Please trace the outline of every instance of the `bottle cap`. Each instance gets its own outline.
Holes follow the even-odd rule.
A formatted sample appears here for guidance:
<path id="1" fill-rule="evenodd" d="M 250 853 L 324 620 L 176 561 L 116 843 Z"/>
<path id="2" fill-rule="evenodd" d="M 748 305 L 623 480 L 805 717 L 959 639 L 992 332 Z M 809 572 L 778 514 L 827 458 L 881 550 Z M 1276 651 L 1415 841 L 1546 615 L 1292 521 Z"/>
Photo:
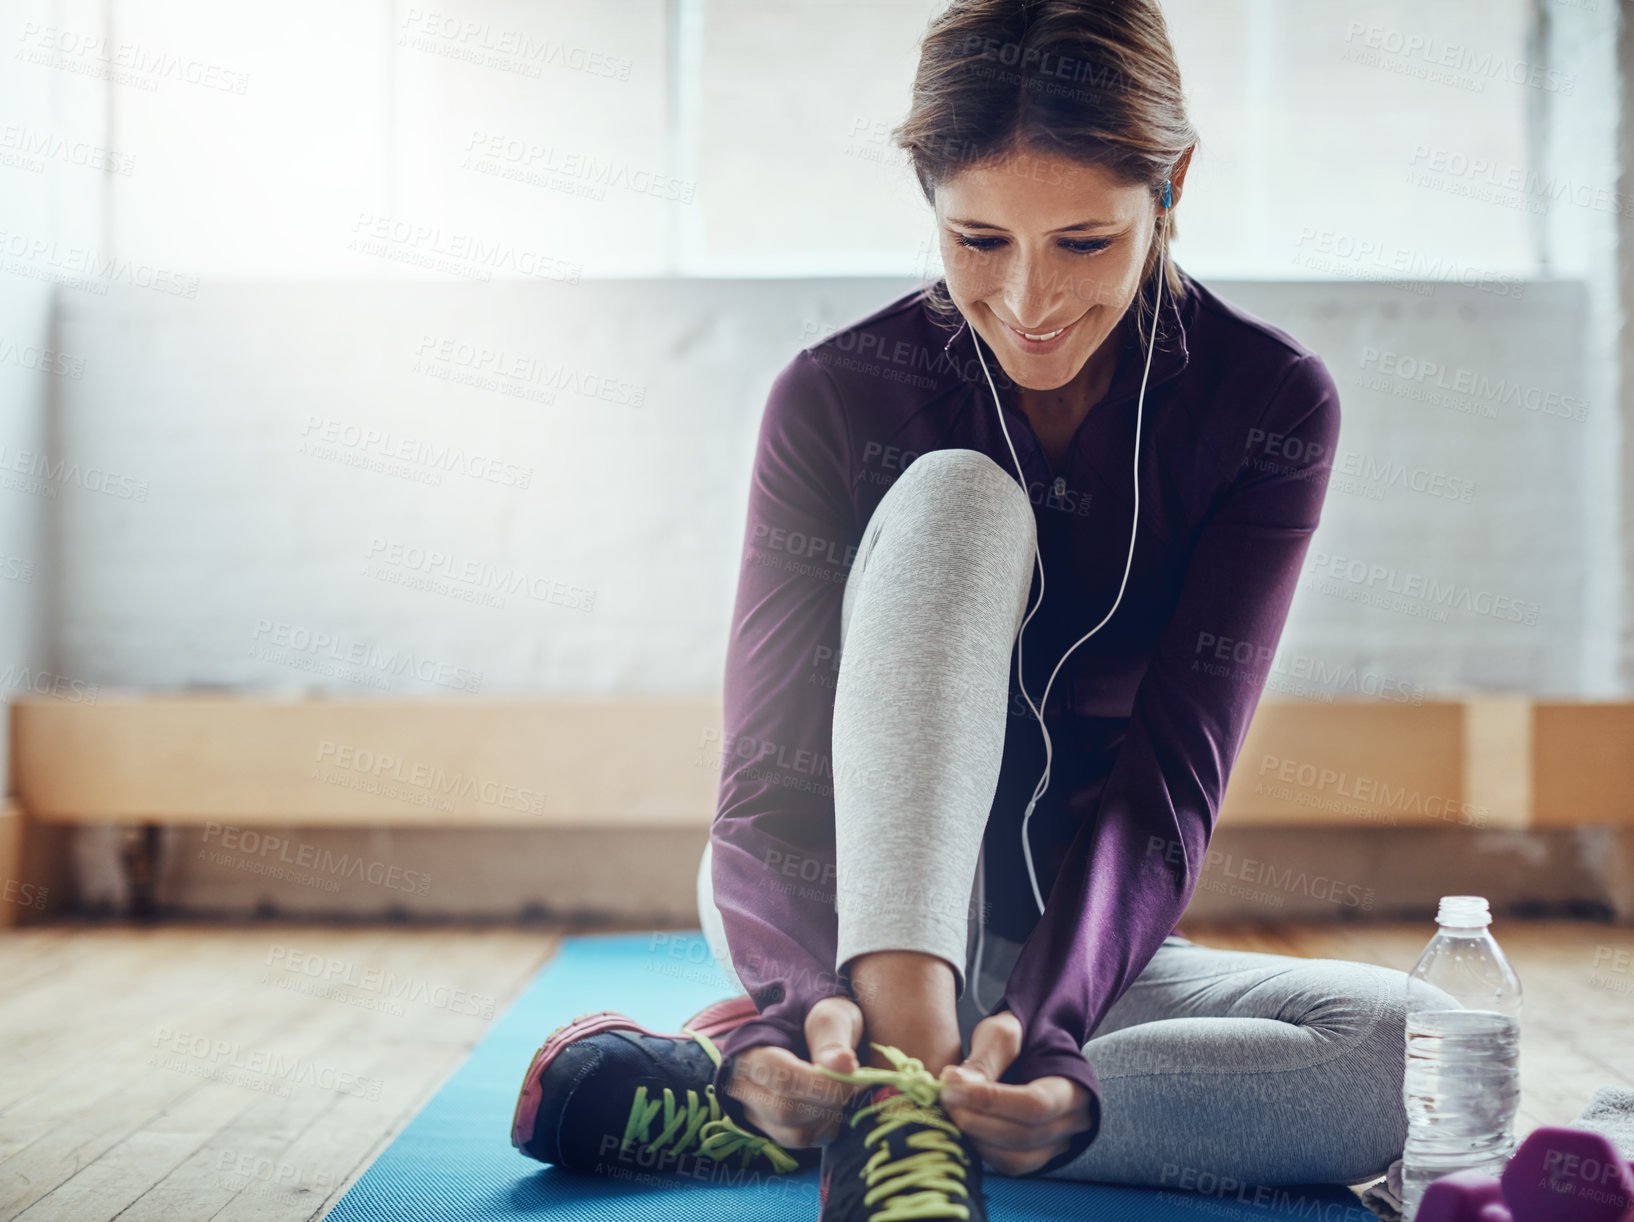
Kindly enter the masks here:
<path id="1" fill-rule="evenodd" d="M 1491 922 L 1490 908 L 1486 897 L 1462 895 L 1458 896 L 1444 896 L 1440 898 L 1436 921 L 1440 926 L 1456 928 L 1471 928 L 1488 926 Z"/>

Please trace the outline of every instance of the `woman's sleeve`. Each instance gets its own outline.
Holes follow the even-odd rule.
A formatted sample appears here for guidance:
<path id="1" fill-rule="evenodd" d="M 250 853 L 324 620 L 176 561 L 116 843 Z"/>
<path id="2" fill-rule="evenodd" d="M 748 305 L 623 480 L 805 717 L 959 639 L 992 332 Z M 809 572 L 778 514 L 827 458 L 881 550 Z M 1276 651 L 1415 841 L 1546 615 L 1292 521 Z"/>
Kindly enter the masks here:
<path id="1" fill-rule="evenodd" d="M 713 886 L 734 968 L 759 1009 L 758 1017 L 729 1034 L 720 1045 L 725 1058 L 754 1045 L 779 1045 L 806 1057 L 803 1026 L 807 1010 L 823 996 L 849 994 L 848 981 L 836 974 L 835 841 L 830 746 L 844 584 L 855 553 L 849 431 L 840 397 L 828 370 L 805 350 L 775 380 L 766 405 L 753 464 L 745 536 L 726 658 L 718 804 L 711 831 Z"/>
<path id="2" fill-rule="evenodd" d="M 1048 895 L 1045 910 L 1026 941 L 996 1009 L 1010 1009 L 1023 1023 L 1023 1045 L 1004 1080 L 1019 1083 L 1058 1074 L 1086 1085 L 1093 1096 L 1094 1125 L 1036 1174 L 1067 1164 L 1092 1142 L 1100 1126 L 1099 1087 L 1081 1049 L 1110 1008 L 1122 996 L 1176 925 L 1193 894 L 1231 770 L 1260 697 L 1324 500 L 1340 424 L 1338 393 L 1320 358 L 1307 354 L 1288 370 L 1256 423 L 1226 443 L 1238 447 L 1240 466 L 1197 534 L 1176 607 L 1137 690 L 1128 727 L 1096 809 L 1073 839 Z"/>

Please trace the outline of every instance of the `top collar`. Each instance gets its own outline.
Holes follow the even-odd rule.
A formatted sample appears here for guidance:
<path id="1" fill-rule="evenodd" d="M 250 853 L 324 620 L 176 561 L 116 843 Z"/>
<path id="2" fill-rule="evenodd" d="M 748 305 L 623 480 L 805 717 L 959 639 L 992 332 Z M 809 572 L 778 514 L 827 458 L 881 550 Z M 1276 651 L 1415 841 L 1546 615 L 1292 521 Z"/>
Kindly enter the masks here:
<path id="1" fill-rule="evenodd" d="M 1181 274 L 1187 289 L 1183 299 L 1165 291 L 1159 309 L 1155 350 L 1152 354 L 1148 387 L 1156 386 L 1181 372 L 1189 361 L 1186 325 L 1195 315 L 1197 296 L 1189 277 Z M 961 379 L 984 388 L 986 381 L 975 347 L 976 337 L 967 319 L 961 316 L 959 325 L 946 342 L 943 351 L 948 363 Z M 1105 402 L 1112 403 L 1137 396 L 1145 369 L 1144 353 L 1132 337 L 1127 339 Z M 1016 386 L 988 347 L 984 353 L 995 384 L 1007 390 Z"/>

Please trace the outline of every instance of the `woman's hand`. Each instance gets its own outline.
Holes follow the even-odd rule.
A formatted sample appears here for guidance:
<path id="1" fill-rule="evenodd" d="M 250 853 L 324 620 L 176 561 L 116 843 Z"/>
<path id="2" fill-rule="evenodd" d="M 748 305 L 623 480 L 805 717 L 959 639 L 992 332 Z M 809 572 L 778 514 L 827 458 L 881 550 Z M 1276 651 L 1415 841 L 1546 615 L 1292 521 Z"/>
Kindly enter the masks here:
<path id="1" fill-rule="evenodd" d="M 743 1104 L 746 1119 L 779 1145 L 793 1149 L 825 1144 L 837 1134 L 843 1107 L 858 1086 L 832 1079 L 785 1048 L 765 1045 L 747 1049 L 736 1055 L 725 1091 Z M 856 1049 L 863 1032 L 863 1013 L 853 1000 L 832 995 L 815 1003 L 805 1016 L 804 1033 L 813 1062 L 843 1073 L 854 1073 L 859 1066 Z"/>
<path id="2" fill-rule="evenodd" d="M 1020 1052 L 1022 1033 L 1021 1021 L 1011 1012 L 1003 1011 L 983 1019 L 972 1032 L 970 1056 L 960 1065 L 946 1067 L 940 1076 L 944 1085 L 939 1101 L 984 1159 L 1000 1172 L 1017 1177 L 1036 1170 L 1068 1148 L 1071 1136 L 1092 1126 L 1091 1095 L 1081 1084 L 1062 1076 L 1046 1076 L 1020 1086 L 998 1081 Z"/>

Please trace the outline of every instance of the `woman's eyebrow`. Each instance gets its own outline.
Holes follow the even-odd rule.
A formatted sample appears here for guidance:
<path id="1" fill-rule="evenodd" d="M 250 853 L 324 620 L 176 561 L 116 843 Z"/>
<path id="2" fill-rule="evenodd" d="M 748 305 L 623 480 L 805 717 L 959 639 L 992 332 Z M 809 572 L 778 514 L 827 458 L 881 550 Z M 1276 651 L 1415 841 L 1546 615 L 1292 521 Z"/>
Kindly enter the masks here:
<path id="1" fill-rule="evenodd" d="M 1049 233 L 1059 233 L 1087 229 L 1110 227 L 1120 223 L 1115 221 L 1093 220 L 1087 220 L 1049 231 Z M 949 223 L 965 227 L 1009 232 L 1004 227 L 972 219 L 948 218 Z"/>
<path id="2" fill-rule="evenodd" d="M 1105 228 L 1115 226 L 1121 222 L 1108 220 L 1086 220 L 1051 231 L 1051 233 L 1057 233 L 1083 229 Z"/>

